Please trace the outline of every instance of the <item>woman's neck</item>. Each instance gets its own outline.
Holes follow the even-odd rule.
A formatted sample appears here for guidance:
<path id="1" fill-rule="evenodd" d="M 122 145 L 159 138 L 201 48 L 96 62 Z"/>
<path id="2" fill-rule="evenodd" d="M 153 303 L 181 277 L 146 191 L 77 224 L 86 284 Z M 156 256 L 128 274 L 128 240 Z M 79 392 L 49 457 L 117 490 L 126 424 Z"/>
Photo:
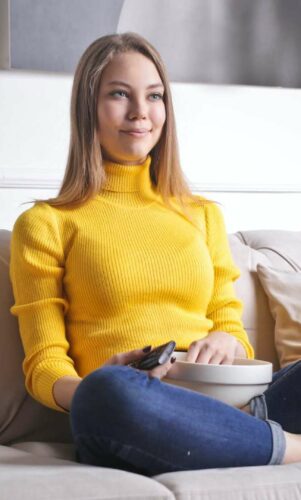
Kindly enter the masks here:
<path id="1" fill-rule="evenodd" d="M 149 154 L 142 165 L 126 165 L 106 160 L 102 160 L 106 176 L 105 182 L 97 198 L 98 200 L 103 201 L 126 208 L 142 208 L 148 206 L 156 201 L 159 202 L 161 198 L 151 180 L 150 173 L 151 157 Z"/>
<path id="2" fill-rule="evenodd" d="M 104 160 L 103 163 L 106 175 L 106 181 L 103 190 L 117 192 L 143 192 L 151 188 L 150 169 L 151 161 L 151 157 L 149 154 L 142 164 L 126 164 L 113 162 L 108 160 Z"/>

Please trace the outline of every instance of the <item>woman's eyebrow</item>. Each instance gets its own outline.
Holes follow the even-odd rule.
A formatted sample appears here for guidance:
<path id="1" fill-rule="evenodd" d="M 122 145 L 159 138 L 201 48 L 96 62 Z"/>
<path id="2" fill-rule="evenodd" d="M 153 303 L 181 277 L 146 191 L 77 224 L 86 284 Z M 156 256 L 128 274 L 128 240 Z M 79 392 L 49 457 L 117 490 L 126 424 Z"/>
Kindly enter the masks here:
<path id="1" fill-rule="evenodd" d="M 122 85 L 126 87 L 131 88 L 131 85 L 130 85 L 125 82 L 120 81 L 116 80 L 115 81 L 111 81 L 106 84 L 109 85 Z M 147 89 L 153 88 L 157 88 L 159 87 L 164 88 L 164 85 L 160 82 L 152 84 L 151 84 L 147 86 Z"/>

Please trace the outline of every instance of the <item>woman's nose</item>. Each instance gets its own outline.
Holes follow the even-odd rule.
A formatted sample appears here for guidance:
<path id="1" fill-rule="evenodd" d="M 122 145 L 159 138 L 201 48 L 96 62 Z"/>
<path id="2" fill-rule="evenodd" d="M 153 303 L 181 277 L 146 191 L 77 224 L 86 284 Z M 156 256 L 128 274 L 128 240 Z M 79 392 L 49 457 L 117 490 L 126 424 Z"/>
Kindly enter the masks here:
<path id="1" fill-rule="evenodd" d="M 130 108 L 128 113 L 129 119 L 145 118 L 147 114 L 147 109 L 146 104 L 144 101 L 140 100 L 136 100 L 131 103 Z"/>

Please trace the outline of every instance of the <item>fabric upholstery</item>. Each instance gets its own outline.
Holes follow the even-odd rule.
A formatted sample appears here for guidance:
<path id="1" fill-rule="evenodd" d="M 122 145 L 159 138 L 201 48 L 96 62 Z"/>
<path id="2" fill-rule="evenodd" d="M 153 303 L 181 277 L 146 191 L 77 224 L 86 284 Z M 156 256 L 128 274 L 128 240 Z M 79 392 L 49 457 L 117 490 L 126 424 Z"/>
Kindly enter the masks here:
<path id="1" fill-rule="evenodd" d="M 0 325 L 0 398 L 1 402 L 0 409 L 0 444 L 22 441 L 44 441 L 71 442 L 71 437 L 68 416 L 43 407 L 29 396 L 25 388 L 22 367 L 24 352 L 19 336 L 17 319 L 10 314 L 9 309 L 13 302 L 13 298 L 9 275 L 9 265 L 10 231 L 0 230 L 0 316 L 1 320 Z"/>
<path id="2" fill-rule="evenodd" d="M 230 235 L 230 241 L 233 257 L 241 272 L 241 277 L 235 284 L 237 293 L 244 303 L 243 321 L 258 358 L 272 362 L 276 371 L 280 365 L 274 341 L 275 320 L 270 309 L 268 297 L 259 279 L 257 272 L 257 266 L 272 267 L 280 271 L 301 271 L 301 232 L 280 230 L 255 230 L 253 231 L 243 231 Z"/>
<path id="3" fill-rule="evenodd" d="M 276 351 L 274 345 L 274 321 L 268 306 L 268 300 L 260 283 L 256 271 L 258 263 L 269 265 L 269 260 L 267 256 L 247 245 L 240 234 L 230 235 L 230 244 L 234 260 L 241 272 L 241 276 L 234 284 L 237 294 L 242 301 L 244 306 L 243 313 L 243 323 L 255 351 L 255 358 L 265 360 L 273 363 L 274 369 L 277 369 L 279 365 Z"/>
<path id="4" fill-rule="evenodd" d="M 281 367 L 298 360 L 301 358 L 301 272 L 280 271 L 259 265 L 257 269 L 259 278 L 269 300 L 270 308 L 276 323 L 275 328 L 275 344 Z"/>
<path id="5" fill-rule="evenodd" d="M 56 458 L 65 460 L 76 461 L 76 454 L 75 445 L 72 443 L 60 443 L 42 442 L 38 442 L 22 442 L 11 445 L 11 447 L 30 453 L 36 456 Z"/>
<path id="6" fill-rule="evenodd" d="M 90 466 L 85 466 L 66 460 L 39 456 L 9 447 L 0 446 L 0 496 L 1 500 L 85 500 L 119 500 L 123 498 L 127 500 L 171 500 L 176 497 L 163 485 L 151 478 L 115 469 L 107 469 Z"/>
<path id="7" fill-rule="evenodd" d="M 301 495 L 301 462 L 297 464 L 270 466 L 249 467 L 239 468 L 217 469 L 198 471 L 189 471 L 164 474 L 154 477 L 173 492 L 177 500 L 293 500 L 299 500 Z"/>

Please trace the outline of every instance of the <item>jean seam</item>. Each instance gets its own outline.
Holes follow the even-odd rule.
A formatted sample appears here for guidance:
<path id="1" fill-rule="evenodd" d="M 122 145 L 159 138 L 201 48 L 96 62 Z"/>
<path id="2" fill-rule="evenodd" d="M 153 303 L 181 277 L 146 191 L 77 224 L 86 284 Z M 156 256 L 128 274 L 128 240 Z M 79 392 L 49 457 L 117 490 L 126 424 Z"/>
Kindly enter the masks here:
<path id="1" fill-rule="evenodd" d="M 139 452 L 161 464 L 167 465 L 172 468 L 172 470 L 182 471 L 191 470 L 191 468 L 184 468 L 181 466 L 176 466 L 175 464 L 158 457 L 148 452 L 143 449 L 125 443 L 121 443 L 121 442 L 115 439 L 108 438 L 108 437 L 104 438 L 100 435 L 88 434 L 77 434 L 75 440 L 82 438 L 86 439 L 86 438 L 94 440 L 96 439 L 104 440 L 102 441 L 108 440 L 110 444 L 112 443 L 116 443 L 123 448 L 123 447 L 127 447 Z M 115 455 L 123 461 L 127 461 L 127 458 L 123 457 L 117 452 L 113 452 L 109 449 L 110 450 L 105 450 L 111 454 Z M 137 465 L 130 462 L 129 463 L 137 468 Z"/>

